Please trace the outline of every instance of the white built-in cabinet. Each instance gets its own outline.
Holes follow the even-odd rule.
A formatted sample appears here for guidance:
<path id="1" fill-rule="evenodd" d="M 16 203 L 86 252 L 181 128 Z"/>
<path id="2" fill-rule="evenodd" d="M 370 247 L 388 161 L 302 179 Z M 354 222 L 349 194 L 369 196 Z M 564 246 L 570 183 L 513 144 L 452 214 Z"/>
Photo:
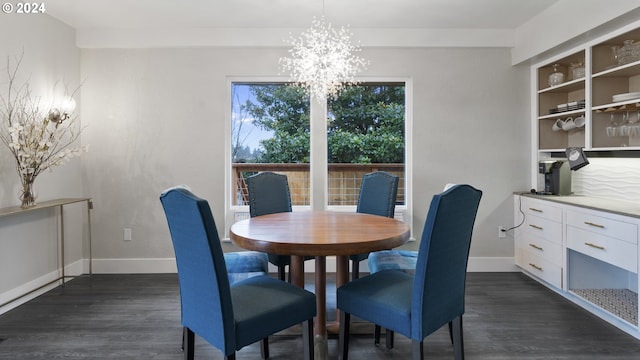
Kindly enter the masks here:
<path id="1" fill-rule="evenodd" d="M 624 48 L 626 40 L 628 45 L 625 49 L 640 51 L 640 25 L 635 24 L 636 28 L 627 27 L 532 66 L 531 70 L 532 82 L 532 132 L 533 136 L 532 143 L 539 159 L 552 152 L 564 152 L 567 147 L 582 147 L 586 150 L 602 151 L 615 150 L 640 150 L 640 53 L 636 58 L 627 52 L 615 51 L 615 47 Z M 583 125 L 564 130 L 553 125 L 571 119 L 584 118 Z M 563 80 L 558 84 L 550 85 L 550 75 L 558 72 L 563 74 Z M 629 40 L 639 43 L 634 47 Z M 619 55 L 625 55 L 621 62 Z"/>
<path id="2" fill-rule="evenodd" d="M 525 213 L 520 217 L 523 222 L 520 229 L 516 229 L 516 237 L 515 256 L 516 264 L 520 267 L 556 288 L 562 288 L 563 254 L 562 231 L 562 212 L 561 208 L 550 203 L 519 197 L 518 212 L 520 209 Z"/>
<path id="3" fill-rule="evenodd" d="M 626 209 L 640 209 L 632 203 L 576 196 L 540 196 L 526 194 L 514 196 L 514 209 L 515 229 L 515 263 L 527 274 L 579 305 L 637 338 L 640 338 L 638 299 L 638 243 L 640 224 L 640 212 L 635 211 L 626 213 Z"/>

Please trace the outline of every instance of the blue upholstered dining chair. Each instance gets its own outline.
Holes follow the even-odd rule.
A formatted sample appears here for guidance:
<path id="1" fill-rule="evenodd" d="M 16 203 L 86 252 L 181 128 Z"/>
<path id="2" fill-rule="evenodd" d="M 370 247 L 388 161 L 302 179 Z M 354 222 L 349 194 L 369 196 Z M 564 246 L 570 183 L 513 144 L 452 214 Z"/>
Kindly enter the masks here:
<path id="1" fill-rule="evenodd" d="M 292 211 L 291 198 L 287 177 L 286 175 L 269 172 L 261 172 L 247 178 L 246 181 L 248 189 L 250 212 L 251 217 Z M 284 281 L 286 273 L 285 268 L 291 264 L 291 257 L 288 255 L 268 254 L 268 260 L 277 267 L 279 279 Z M 305 260 L 313 259 L 313 257 L 305 257 Z"/>
<path id="2" fill-rule="evenodd" d="M 356 212 L 389 217 L 394 218 L 396 199 L 399 177 L 383 171 L 369 173 L 364 175 L 361 184 Z M 359 265 L 361 261 L 367 259 L 370 253 L 352 255 L 348 258 L 352 261 L 352 279 L 359 279 Z"/>
<path id="3" fill-rule="evenodd" d="M 265 253 L 254 251 L 239 251 L 224 253 L 224 257 L 230 285 L 250 277 L 268 274 L 268 258 Z M 185 185 L 178 185 L 165 190 L 162 192 L 161 196 L 173 189 L 184 189 L 191 192 L 190 186 Z"/>
<path id="4" fill-rule="evenodd" d="M 390 250 L 378 251 L 370 254 L 368 258 L 368 265 L 371 274 L 385 270 L 396 270 L 403 271 L 409 274 L 414 274 L 418 256 L 418 251 L 409 250 L 394 249 Z M 393 348 L 393 332 L 387 329 L 386 336 L 386 344 L 387 348 Z M 375 343 L 379 345 L 380 339 L 381 329 L 379 325 L 376 325 L 374 333 L 375 339 Z M 444 188 L 445 191 L 456 184 L 446 184 Z"/>
<path id="5" fill-rule="evenodd" d="M 482 192 L 468 185 L 456 185 L 440 194 L 434 195 L 425 222 L 414 276 L 402 271 L 388 270 L 377 272 L 346 284 L 337 289 L 337 308 L 341 310 L 339 345 L 339 359 L 348 360 L 349 327 L 351 315 L 400 333 L 412 340 L 413 360 L 423 360 L 423 342 L 426 337 L 446 324 L 451 325 L 455 359 L 464 359 L 462 324 L 462 316 L 465 311 L 465 289 L 467 262 L 474 224 Z"/>
<path id="6" fill-rule="evenodd" d="M 316 313 L 316 302 L 314 294 L 288 283 L 266 276 L 255 276 L 230 284 L 224 257 L 217 230 L 208 202 L 196 196 L 185 188 L 174 188 L 163 193 L 160 198 L 167 219 L 176 257 L 180 288 L 182 323 L 184 330 L 184 349 L 185 359 L 190 360 L 194 358 L 195 333 L 223 352 L 226 360 L 235 360 L 235 351 L 260 340 L 263 360 L 269 358 L 268 336 L 297 324 L 303 323 L 303 332 L 305 359 L 313 359 L 312 321 Z"/>

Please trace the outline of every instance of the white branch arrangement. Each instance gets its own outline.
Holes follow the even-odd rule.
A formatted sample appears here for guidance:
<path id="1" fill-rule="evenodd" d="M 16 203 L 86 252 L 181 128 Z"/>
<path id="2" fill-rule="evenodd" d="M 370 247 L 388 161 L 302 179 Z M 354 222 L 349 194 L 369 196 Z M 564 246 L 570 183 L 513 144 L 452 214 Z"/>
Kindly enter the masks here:
<path id="1" fill-rule="evenodd" d="M 14 61 L 15 65 L 12 70 L 11 61 L 7 58 L 8 89 L 6 96 L 0 95 L 0 141 L 9 149 L 16 161 L 16 169 L 22 183 L 22 189 L 20 195 L 22 202 L 22 207 L 29 207 L 35 205 L 35 195 L 33 191 L 33 184 L 37 176 L 43 171 L 62 164 L 66 161 L 87 151 L 87 147 L 79 147 L 71 146 L 78 140 L 82 130 L 76 122 L 77 117 L 72 114 L 75 103 L 72 97 L 66 96 L 67 102 L 45 108 L 41 107 L 41 99 L 33 95 L 27 82 L 20 86 L 16 85 L 16 76 L 22 60 L 21 56 Z"/>

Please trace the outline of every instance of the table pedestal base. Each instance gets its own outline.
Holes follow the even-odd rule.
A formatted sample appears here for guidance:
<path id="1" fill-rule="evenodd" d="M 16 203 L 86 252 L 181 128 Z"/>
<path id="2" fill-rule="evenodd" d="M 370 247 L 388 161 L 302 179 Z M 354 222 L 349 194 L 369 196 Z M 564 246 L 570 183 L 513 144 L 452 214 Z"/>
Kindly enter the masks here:
<path id="1" fill-rule="evenodd" d="M 318 335 L 314 335 L 314 359 L 319 360 L 323 360 L 328 359 L 328 341 L 326 335 L 325 337 Z"/>
<path id="2" fill-rule="evenodd" d="M 315 256 L 315 290 L 317 310 L 317 315 L 314 321 L 314 354 L 316 360 L 326 360 L 328 357 L 328 339 L 327 332 L 334 334 L 338 333 L 340 325 L 337 320 L 328 324 L 326 313 L 326 256 Z M 304 258 L 301 256 L 292 256 L 291 261 L 290 268 L 292 283 L 300 287 L 304 288 Z M 349 276 L 348 256 L 337 256 L 336 273 L 336 287 L 339 287 L 348 282 Z M 338 310 L 336 314 L 336 319 L 340 319 Z"/>

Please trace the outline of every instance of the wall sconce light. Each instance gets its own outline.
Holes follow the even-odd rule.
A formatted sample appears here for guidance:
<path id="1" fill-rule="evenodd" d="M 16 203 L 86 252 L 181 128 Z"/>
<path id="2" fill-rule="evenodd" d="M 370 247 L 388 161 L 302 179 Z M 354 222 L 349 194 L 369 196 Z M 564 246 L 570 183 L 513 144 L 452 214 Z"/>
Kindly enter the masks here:
<path id="1" fill-rule="evenodd" d="M 69 96 L 65 96 L 60 102 L 59 104 L 53 106 L 49 111 L 47 116 L 48 120 L 59 125 L 64 121 L 70 118 L 70 114 L 72 114 L 76 107 L 76 100 Z"/>

